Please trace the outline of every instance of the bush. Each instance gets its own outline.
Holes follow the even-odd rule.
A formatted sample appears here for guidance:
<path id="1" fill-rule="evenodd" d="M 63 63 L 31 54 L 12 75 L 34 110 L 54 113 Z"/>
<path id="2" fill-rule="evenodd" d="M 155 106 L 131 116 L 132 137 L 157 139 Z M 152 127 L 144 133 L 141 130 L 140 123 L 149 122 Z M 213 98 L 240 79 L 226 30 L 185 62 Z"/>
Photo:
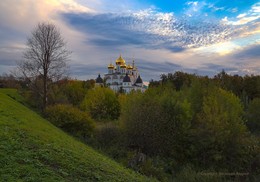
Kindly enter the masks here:
<path id="1" fill-rule="evenodd" d="M 49 120 L 56 126 L 78 137 L 86 138 L 91 136 L 95 126 L 94 122 L 89 116 L 86 112 L 83 112 L 76 108 L 70 105 L 66 105 L 58 104 L 59 105 L 50 106 L 46 108 L 46 114 Z"/>

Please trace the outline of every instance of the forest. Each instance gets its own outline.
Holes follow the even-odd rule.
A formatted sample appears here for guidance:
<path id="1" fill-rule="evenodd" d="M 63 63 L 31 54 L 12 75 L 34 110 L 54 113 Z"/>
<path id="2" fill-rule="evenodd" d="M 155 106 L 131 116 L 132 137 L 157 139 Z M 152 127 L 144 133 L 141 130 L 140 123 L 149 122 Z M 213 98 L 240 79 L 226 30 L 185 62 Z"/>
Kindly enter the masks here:
<path id="1" fill-rule="evenodd" d="M 32 82 L 25 79 L 18 79 L 11 75 L 4 74 L 0 78 L 0 88 L 16 88 L 26 100 L 26 105 L 39 113 L 56 126 L 125 166 L 147 176 L 154 177 L 161 181 L 215 181 L 256 181 L 260 179 L 260 150 L 259 146 L 260 136 L 260 76 L 252 75 L 241 76 L 227 74 L 224 70 L 213 77 L 201 76 L 183 72 L 170 73 L 161 75 L 160 80 L 156 81 L 151 80 L 147 92 L 116 93 L 106 87 L 95 87 L 95 80 L 82 81 L 67 78 L 57 81 L 48 80 L 47 104 L 45 109 L 41 100 L 42 80 L 40 76 Z"/>

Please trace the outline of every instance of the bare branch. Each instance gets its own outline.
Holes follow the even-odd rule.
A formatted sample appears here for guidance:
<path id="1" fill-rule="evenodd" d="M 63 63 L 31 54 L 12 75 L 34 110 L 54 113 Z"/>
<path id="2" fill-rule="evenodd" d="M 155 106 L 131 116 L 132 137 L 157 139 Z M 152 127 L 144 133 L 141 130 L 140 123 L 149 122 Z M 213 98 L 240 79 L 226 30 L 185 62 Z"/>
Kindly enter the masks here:
<path id="1" fill-rule="evenodd" d="M 43 107 L 45 108 L 47 100 L 48 85 L 50 84 L 50 81 L 54 80 L 56 81 L 62 78 L 66 72 L 67 68 L 66 63 L 69 59 L 71 52 L 66 49 L 66 43 L 62 37 L 60 32 L 54 24 L 48 23 L 43 22 L 38 24 L 36 28 L 32 31 L 31 36 L 27 40 L 27 47 L 25 51 L 23 56 L 23 60 L 18 64 L 18 70 L 20 70 L 21 74 L 28 79 L 32 80 L 36 80 L 40 76 L 42 80 L 43 96 Z"/>

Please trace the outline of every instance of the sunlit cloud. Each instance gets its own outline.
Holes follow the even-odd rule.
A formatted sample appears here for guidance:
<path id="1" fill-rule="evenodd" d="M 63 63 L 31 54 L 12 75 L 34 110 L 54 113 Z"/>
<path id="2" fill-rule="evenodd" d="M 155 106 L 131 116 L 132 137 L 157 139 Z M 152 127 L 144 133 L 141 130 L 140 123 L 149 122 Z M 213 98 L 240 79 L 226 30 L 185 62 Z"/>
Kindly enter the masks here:
<path id="1" fill-rule="evenodd" d="M 200 51 L 206 54 L 209 53 L 216 53 L 220 55 L 221 56 L 223 56 L 231 53 L 236 50 L 240 49 L 240 46 L 237 45 L 231 42 L 223 42 L 225 43 L 221 43 L 215 44 L 211 46 L 198 48 L 197 51 Z"/>
<path id="2" fill-rule="evenodd" d="M 248 14 L 246 13 L 242 13 L 244 14 L 240 14 L 236 17 L 238 18 L 242 18 L 246 16 Z"/>

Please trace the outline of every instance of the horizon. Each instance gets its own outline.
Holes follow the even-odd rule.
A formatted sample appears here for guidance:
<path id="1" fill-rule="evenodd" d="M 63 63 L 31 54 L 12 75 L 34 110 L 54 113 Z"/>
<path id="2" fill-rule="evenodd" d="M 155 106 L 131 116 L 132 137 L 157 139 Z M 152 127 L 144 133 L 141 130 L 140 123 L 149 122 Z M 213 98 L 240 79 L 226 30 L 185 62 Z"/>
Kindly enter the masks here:
<path id="1" fill-rule="evenodd" d="M 99 73 L 103 75 L 107 72 L 107 65 L 114 62 L 120 54 L 128 63 L 134 59 L 144 81 L 158 80 L 161 74 L 165 74 L 180 71 L 211 77 L 224 70 L 228 73 L 241 75 L 252 74 L 258 75 L 260 71 L 260 0 L 247 1 L 239 0 L 228 2 L 222 0 L 184 1 L 178 0 L 174 1 L 167 0 L 163 2 L 156 0 L 146 0 L 141 2 L 134 0 L 127 0 L 123 1 L 115 0 L 111 2 L 104 0 L 50 0 L 46 1 L 22 0 L 11 0 L 0 3 L 0 26 L 1 32 L 0 55 L 0 74 L 6 73 L 15 68 L 16 62 L 22 59 L 22 53 L 26 45 L 27 38 L 38 23 L 45 21 L 53 23 L 59 28 L 63 37 L 66 41 L 68 49 L 73 52 L 69 64 L 71 77 L 82 80 L 95 79 Z"/>

